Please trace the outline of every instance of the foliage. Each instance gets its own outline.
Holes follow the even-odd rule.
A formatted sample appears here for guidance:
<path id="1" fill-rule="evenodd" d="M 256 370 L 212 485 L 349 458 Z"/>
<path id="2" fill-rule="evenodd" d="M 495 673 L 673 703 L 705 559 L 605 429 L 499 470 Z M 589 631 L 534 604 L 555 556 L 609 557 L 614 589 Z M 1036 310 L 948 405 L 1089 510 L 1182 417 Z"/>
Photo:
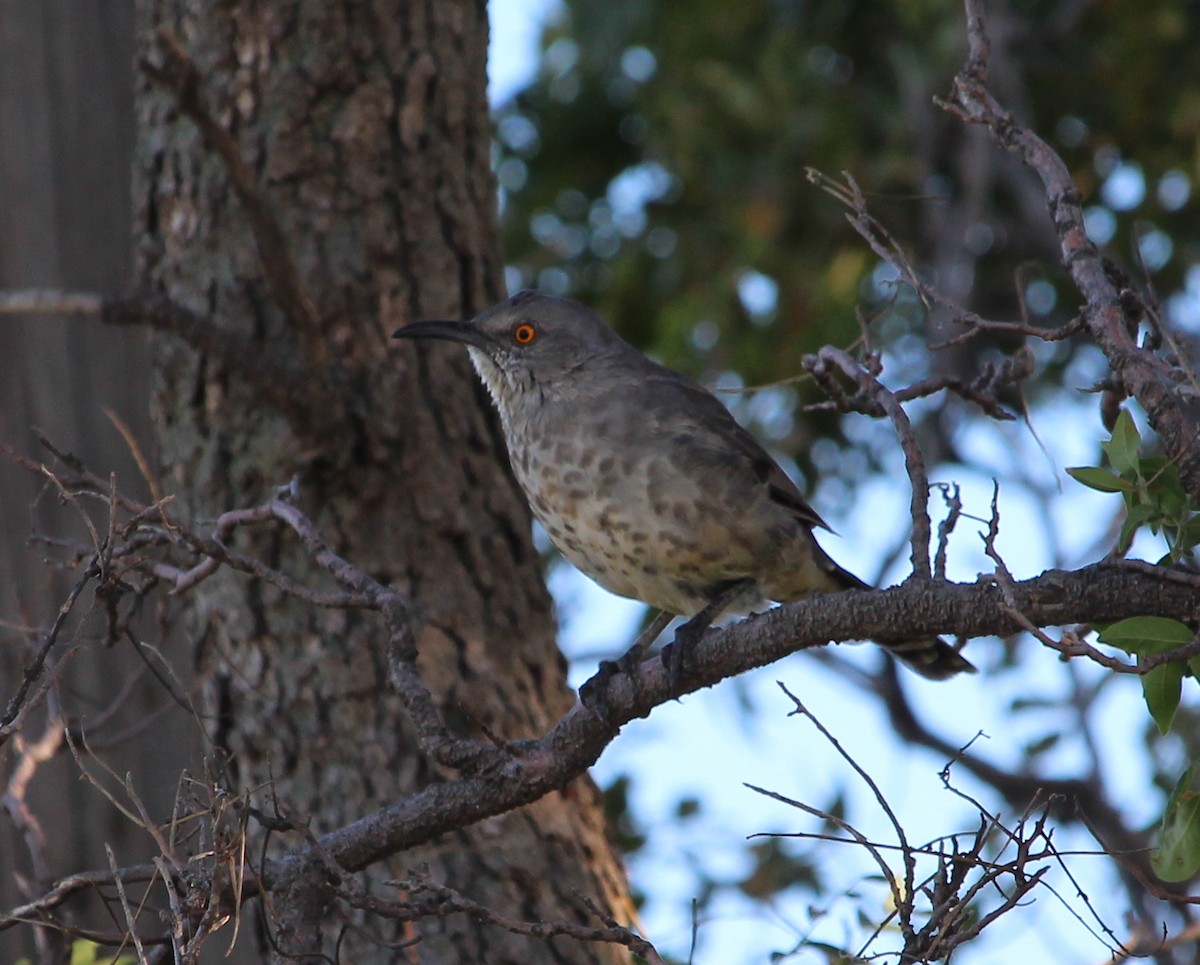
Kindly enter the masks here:
<path id="1" fill-rule="evenodd" d="M 1111 468 L 1079 467 L 1066 470 L 1080 483 L 1100 492 L 1121 493 L 1127 511 L 1119 534 L 1117 552 L 1127 553 L 1138 530 L 1144 527 L 1165 539 L 1169 550 L 1158 565 L 1177 564 L 1191 558 L 1200 540 L 1200 516 L 1182 488 L 1176 467 L 1163 456 L 1141 456 L 1141 435 L 1127 410 L 1121 410 L 1110 439 L 1101 445 Z M 1160 841 L 1151 859 L 1155 873 L 1165 881 L 1185 881 L 1200 870 L 1200 796 L 1194 786 L 1200 774 L 1200 765 L 1193 764 L 1182 774 L 1164 808 Z M 1185 648 L 1197 637 L 1193 628 L 1174 620 L 1150 615 L 1129 618 L 1110 625 L 1100 632 L 1099 640 L 1139 657 L 1158 656 Z M 1163 661 L 1143 671 L 1141 678 L 1147 708 L 1161 734 L 1168 734 L 1179 708 L 1184 681 L 1189 677 L 1200 678 L 1200 656 Z"/>
<path id="2" fill-rule="evenodd" d="M 525 282 L 569 290 L 596 304 L 636 342 L 694 369 L 732 367 L 754 383 L 793 374 L 804 351 L 853 338 L 852 313 L 864 294 L 879 301 L 872 260 L 803 178 L 804 167 L 853 173 L 896 235 L 915 244 L 920 265 L 947 285 L 954 264 L 973 274 L 969 307 L 982 313 L 1011 311 L 1014 289 L 1035 292 L 1026 309 L 1049 325 L 1074 311 L 1059 277 L 1030 274 L 1028 263 L 1050 253 L 1043 209 L 1030 204 L 1032 184 L 980 153 L 976 136 L 933 106 L 962 62 L 961 6 L 948 0 L 892 5 L 843 0 L 820 3 L 704 0 L 686 7 L 665 0 L 628 5 L 572 0 L 546 35 L 543 74 L 498 115 L 506 247 Z M 1200 57 L 1200 32 L 1173 0 L 1152 0 L 1147 5 L 1023 3 L 991 13 L 1002 93 L 1017 93 L 1023 119 L 1052 136 L 1093 207 L 1096 226 L 1111 223 L 1114 251 L 1131 253 L 1143 242 L 1145 266 L 1165 296 L 1181 287 L 1197 236 L 1196 201 L 1184 172 L 1200 135 L 1200 80 L 1186 66 Z M 1115 172 L 1142 187 L 1122 194 L 1109 180 Z M 895 320 L 896 335 L 919 320 L 902 311 Z M 960 195 L 975 192 L 968 211 Z"/>
<path id="3" fill-rule="evenodd" d="M 1160 844 L 1150 859 L 1154 870 L 1162 880 L 1172 882 L 1185 881 L 1193 877 L 1200 868 L 1200 765 L 1194 765 L 1181 776 L 1164 811 Z"/>
<path id="4" fill-rule="evenodd" d="M 1117 552 L 1123 554 L 1128 551 L 1137 531 L 1144 527 L 1156 536 L 1162 534 L 1169 550 L 1159 563 L 1180 563 L 1191 558 L 1200 540 L 1200 513 L 1191 502 L 1182 486 L 1176 466 L 1162 455 L 1140 456 L 1141 436 L 1128 410 L 1122 410 L 1114 427 L 1111 438 L 1101 445 L 1112 471 L 1098 467 L 1075 467 L 1067 470 L 1079 483 L 1101 492 L 1121 493 L 1127 511 L 1119 535 Z"/>
<path id="5" fill-rule="evenodd" d="M 819 3 L 705 0 L 686 6 L 662 0 L 631 5 L 571 0 L 545 34 L 543 70 L 533 85 L 498 112 L 504 238 L 515 282 L 569 293 L 597 306 L 634 343 L 703 378 L 756 383 L 794 380 L 757 410 L 789 413 L 821 397 L 810 383 L 795 380 L 804 356 L 824 344 L 849 345 L 861 335 L 854 316 L 860 305 L 889 377 L 898 385 L 949 372 L 969 380 L 1023 344 L 1011 334 L 984 333 L 931 355 L 925 346 L 961 335 L 948 311 L 908 289 L 847 229 L 841 210 L 807 184 L 803 170 L 848 171 L 867 193 L 872 213 L 900 240 L 919 277 L 981 317 L 1019 319 L 1033 329 L 1059 329 L 1078 313 L 1078 296 L 1061 270 L 1039 185 L 1009 160 L 989 152 L 978 133 L 934 105 L 964 58 L 961 5 L 940 0 L 888 5 L 842 0 Z M 998 96 L 1060 153 L 1085 198 L 1088 232 L 1111 258 L 1110 270 L 1158 310 L 1160 329 L 1186 311 L 1194 327 L 1200 223 L 1193 165 L 1200 139 L 1200 44 L 1195 11 L 1168 0 L 1140 4 L 1032 2 L 987 3 L 994 52 L 989 79 Z M 1068 399 L 1079 413 L 1078 389 L 1105 388 L 1096 408 L 1113 433 L 1101 447 L 1107 464 L 1066 470 L 1085 486 L 1122 495 L 1126 509 L 1116 544 L 1123 555 L 1143 529 L 1166 540 L 1166 566 L 1191 559 L 1200 528 L 1173 464 L 1143 441 L 1127 413 L 1109 422 L 1114 389 L 1102 360 L 1079 336 L 1032 345 L 1037 371 L 1003 402 L 1019 414 Z M 812 412 L 766 434 L 812 478 L 853 491 L 884 466 L 870 429 L 825 412 Z M 960 401 L 932 400 L 909 408 L 927 458 L 954 473 L 956 463 L 1033 492 L 1049 525 L 1056 495 L 1032 485 L 1029 458 L 1014 445 L 985 464 L 965 441 L 986 434 Z M 1145 749 L 1164 799 L 1179 773 L 1178 742 L 1193 761 L 1195 711 L 1181 701 L 1186 663 L 1167 661 L 1142 676 L 1142 687 L 1155 724 Z M 1061 698 L 1023 688 L 1012 700 L 1049 723 L 1023 741 L 1022 773 L 1052 776 L 1066 736 L 1087 731 L 1086 710 L 1105 686 L 1075 679 Z M 1151 655 L 1186 645 L 1192 631 L 1175 623 L 1155 650 L 1156 628 L 1141 618 L 1105 628 L 1100 642 Z M 1156 871 L 1173 835 L 1187 838 L 1188 794 L 1177 790 L 1167 806 Z M 740 399 L 731 405 L 752 424 L 756 413 Z M 1108 550 L 1099 515 L 1092 545 Z M 1177 353 L 1195 362 L 1195 347 L 1185 341 Z"/>

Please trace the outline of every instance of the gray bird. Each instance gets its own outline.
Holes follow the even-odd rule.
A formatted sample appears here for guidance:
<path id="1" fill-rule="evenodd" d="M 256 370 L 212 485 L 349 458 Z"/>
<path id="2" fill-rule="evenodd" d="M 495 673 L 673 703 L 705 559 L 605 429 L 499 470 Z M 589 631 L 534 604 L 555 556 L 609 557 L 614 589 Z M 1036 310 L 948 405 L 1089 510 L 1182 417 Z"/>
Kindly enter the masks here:
<path id="1" fill-rule="evenodd" d="M 746 612 L 769 601 L 794 602 L 818 593 L 869 587 L 837 564 L 815 542 L 813 527 L 827 527 L 783 470 L 710 392 L 685 376 L 659 365 L 625 342 L 594 311 L 574 301 L 524 290 L 469 321 L 423 321 L 396 330 L 394 337 L 443 339 L 464 343 L 500 415 L 512 467 L 534 513 L 564 557 L 607 590 L 707 624 L 722 611 Z M 924 677 L 939 679 L 976 669 L 945 641 L 932 637 L 883 645 Z"/>

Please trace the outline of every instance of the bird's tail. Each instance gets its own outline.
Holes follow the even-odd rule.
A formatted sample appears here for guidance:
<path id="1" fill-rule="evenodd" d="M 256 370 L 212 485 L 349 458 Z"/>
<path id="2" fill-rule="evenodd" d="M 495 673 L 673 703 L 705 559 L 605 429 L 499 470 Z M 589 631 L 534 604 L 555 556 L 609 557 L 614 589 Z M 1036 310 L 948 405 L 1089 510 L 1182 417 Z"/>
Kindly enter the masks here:
<path id="1" fill-rule="evenodd" d="M 898 642 L 882 642 L 883 646 L 892 654 L 922 676 L 932 680 L 943 680 L 961 673 L 975 673 L 978 669 L 960 654 L 952 645 L 937 636 L 921 639 Z"/>
<path id="2" fill-rule="evenodd" d="M 920 675 L 932 680 L 943 680 L 961 673 L 975 673 L 978 669 L 962 656 L 955 647 L 939 637 L 932 636 L 913 640 L 893 641 L 878 641 L 885 649 Z M 837 587 L 843 589 L 871 589 L 870 585 L 841 567 L 820 549 L 817 556 L 818 563 Z"/>

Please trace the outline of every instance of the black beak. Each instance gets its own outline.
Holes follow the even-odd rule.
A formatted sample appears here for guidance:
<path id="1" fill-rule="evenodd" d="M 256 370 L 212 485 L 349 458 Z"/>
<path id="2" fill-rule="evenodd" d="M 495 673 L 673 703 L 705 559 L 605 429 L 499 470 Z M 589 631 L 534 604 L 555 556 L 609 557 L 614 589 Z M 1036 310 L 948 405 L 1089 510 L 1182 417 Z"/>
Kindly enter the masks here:
<path id="1" fill-rule="evenodd" d="M 490 348 L 489 338 L 472 322 L 440 321 L 418 321 L 397 329 L 393 334 L 392 338 L 429 338 L 453 341 L 467 344 L 486 351 Z"/>

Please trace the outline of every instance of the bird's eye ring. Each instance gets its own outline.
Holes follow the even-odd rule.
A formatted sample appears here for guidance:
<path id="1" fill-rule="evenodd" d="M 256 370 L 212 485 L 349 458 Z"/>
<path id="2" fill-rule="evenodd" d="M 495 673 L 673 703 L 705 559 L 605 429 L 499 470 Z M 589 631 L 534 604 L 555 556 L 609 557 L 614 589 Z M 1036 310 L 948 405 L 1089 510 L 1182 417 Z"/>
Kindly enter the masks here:
<path id="1" fill-rule="evenodd" d="M 513 329 L 512 334 L 513 340 L 519 345 L 525 346 L 530 344 L 536 339 L 537 333 L 535 326 L 528 322 L 524 322 L 519 324 Z"/>

